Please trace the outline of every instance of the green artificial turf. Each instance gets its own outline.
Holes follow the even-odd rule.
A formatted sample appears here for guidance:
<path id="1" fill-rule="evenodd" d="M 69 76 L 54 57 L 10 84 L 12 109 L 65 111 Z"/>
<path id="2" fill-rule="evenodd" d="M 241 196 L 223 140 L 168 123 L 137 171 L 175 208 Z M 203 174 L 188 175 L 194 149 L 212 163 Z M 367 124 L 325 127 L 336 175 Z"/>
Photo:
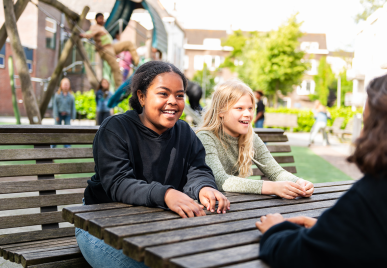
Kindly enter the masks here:
<path id="1" fill-rule="evenodd" d="M 307 147 L 291 146 L 292 153 L 276 154 L 272 155 L 293 155 L 296 163 L 288 164 L 283 164 L 283 166 L 296 166 L 297 172 L 295 175 L 306 180 L 310 181 L 314 183 L 327 182 L 339 181 L 352 180 L 352 178 L 316 154 L 311 150 Z"/>

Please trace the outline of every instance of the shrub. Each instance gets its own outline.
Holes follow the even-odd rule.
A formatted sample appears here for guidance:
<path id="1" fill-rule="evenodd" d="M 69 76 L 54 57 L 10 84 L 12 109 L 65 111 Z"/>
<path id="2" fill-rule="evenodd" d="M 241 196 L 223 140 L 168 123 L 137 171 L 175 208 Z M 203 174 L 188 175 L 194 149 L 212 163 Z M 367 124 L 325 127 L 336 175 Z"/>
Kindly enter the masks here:
<path id="1" fill-rule="evenodd" d="M 265 111 L 267 113 L 278 113 L 297 114 L 298 118 L 298 127 L 293 129 L 294 132 L 310 132 L 311 129 L 315 121 L 314 116 L 312 110 L 308 110 L 291 108 L 273 108 L 267 107 Z M 351 107 L 345 107 L 343 108 L 327 108 L 331 116 L 331 119 L 328 119 L 328 126 L 332 125 L 334 120 L 338 117 L 342 117 L 345 119 L 342 128 L 344 128 L 350 119 L 357 113 L 361 113 L 362 110 L 352 111 Z M 289 128 L 281 127 L 277 127 L 285 130 L 289 130 Z"/>
<path id="2" fill-rule="evenodd" d="M 91 91 L 86 91 L 82 93 L 78 90 L 75 94 L 75 105 L 77 113 L 79 114 L 81 118 L 94 119 L 96 118 L 96 104 L 94 90 L 89 90 Z"/>

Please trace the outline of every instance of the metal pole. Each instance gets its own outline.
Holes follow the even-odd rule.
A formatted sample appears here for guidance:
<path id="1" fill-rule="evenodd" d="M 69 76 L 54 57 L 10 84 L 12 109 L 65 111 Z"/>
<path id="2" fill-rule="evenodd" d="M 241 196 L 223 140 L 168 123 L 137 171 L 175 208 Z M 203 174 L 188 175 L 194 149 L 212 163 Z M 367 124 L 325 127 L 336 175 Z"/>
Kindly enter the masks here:
<path id="1" fill-rule="evenodd" d="M 340 108 L 341 104 L 341 78 L 339 75 L 337 85 L 337 108 Z"/>
<path id="2" fill-rule="evenodd" d="M 16 93 L 15 91 L 14 74 L 13 61 L 11 56 L 9 56 L 8 61 L 8 66 L 10 81 L 12 96 L 12 101 L 14 113 L 16 120 L 16 124 L 20 125 L 21 124 L 20 119 L 20 115 L 17 103 Z"/>

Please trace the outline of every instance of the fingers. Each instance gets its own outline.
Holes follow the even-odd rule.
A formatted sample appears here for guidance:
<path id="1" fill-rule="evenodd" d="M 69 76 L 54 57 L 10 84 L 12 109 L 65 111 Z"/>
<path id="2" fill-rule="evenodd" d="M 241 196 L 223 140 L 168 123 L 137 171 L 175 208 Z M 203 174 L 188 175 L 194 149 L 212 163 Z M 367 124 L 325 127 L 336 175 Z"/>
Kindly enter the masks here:
<path id="1" fill-rule="evenodd" d="M 289 190 L 295 193 L 300 196 L 304 196 L 305 194 L 304 188 L 299 185 L 295 183 L 291 182 L 289 185 L 288 191 Z"/>
<path id="2" fill-rule="evenodd" d="M 228 199 L 222 194 L 219 192 L 215 192 L 215 197 L 218 201 L 218 213 L 226 213 L 226 210 L 230 209 L 230 203 Z"/>
<path id="3" fill-rule="evenodd" d="M 184 212 L 180 207 L 176 207 L 178 208 L 174 210 L 179 216 L 183 218 L 187 218 L 187 216 Z"/>
<path id="4" fill-rule="evenodd" d="M 294 223 L 298 225 L 302 225 L 302 226 L 304 225 L 305 217 L 301 216 L 297 216 L 299 217 L 293 217 L 286 219 L 288 221 Z"/>
<path id="5" fill-rule="evenodd" d="M 195 216 L 191 208 L 188 206 L 184 204 L 183 204 L 181 205 L 180 206 L 180 207 L 189 218 L 193 217 Z"/>
<path id="6" fill-rule="evenodd" d="M 210 210 L 211 212 L 215 212 L 216 200 L 216 199 L 213 193 L 211 191 L 208 197 L 210 205 L 209 208 L 207 207 L 207 211 L 208 210 Z"/>
<path id="7" fill-rule="evenodd" d="M 284 194 L 280 197 L 287 199 L 295 199 L 296 197 L 286 194 Z"/>

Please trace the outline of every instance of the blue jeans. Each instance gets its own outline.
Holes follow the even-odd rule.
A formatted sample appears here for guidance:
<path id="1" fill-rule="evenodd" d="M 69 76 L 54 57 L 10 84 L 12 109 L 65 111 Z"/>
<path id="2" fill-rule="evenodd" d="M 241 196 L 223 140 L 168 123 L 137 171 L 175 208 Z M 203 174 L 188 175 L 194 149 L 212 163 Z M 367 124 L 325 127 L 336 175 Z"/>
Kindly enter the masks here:
<path id="1" fill-rule="evenodd" d="M 86 260 L 93 268 L 97 268 L 99 267 L 103 268 L 107 267 L 128 268 L 143 268 L 148 267 L 142 262 L 138 262 L 127 256 L 123 254 L 122 250 L 118 250 L 108 245 L 101 240 L 91 235 L 86 231 L 79 228 L 75 228 L 75 236 L 79 247 L 83 255 Z"/>
<path id="2" fill-rule="evenodd" d="M 255 128 L 263 128 L 264 120 L 264 118 L 260 119 L 255 123 Z"/>
<path id="3" fill-rule="evenodd" d="M 70 125 L 71 115 L 67 114 L 68 115 L 62 115 L 60 113 L 58 117 L 59 119 L 58 121 L 56 117 L 55 120 L 55 125 L 62 125 L 62 120 L 64 123 L 64 125 Z M 63 146 L 65 147 L 63 148 L 69 148 L 72 146 L 67 144 Z M 56 148 L 56 145 L 51 145 L 51 148 Z"/>

